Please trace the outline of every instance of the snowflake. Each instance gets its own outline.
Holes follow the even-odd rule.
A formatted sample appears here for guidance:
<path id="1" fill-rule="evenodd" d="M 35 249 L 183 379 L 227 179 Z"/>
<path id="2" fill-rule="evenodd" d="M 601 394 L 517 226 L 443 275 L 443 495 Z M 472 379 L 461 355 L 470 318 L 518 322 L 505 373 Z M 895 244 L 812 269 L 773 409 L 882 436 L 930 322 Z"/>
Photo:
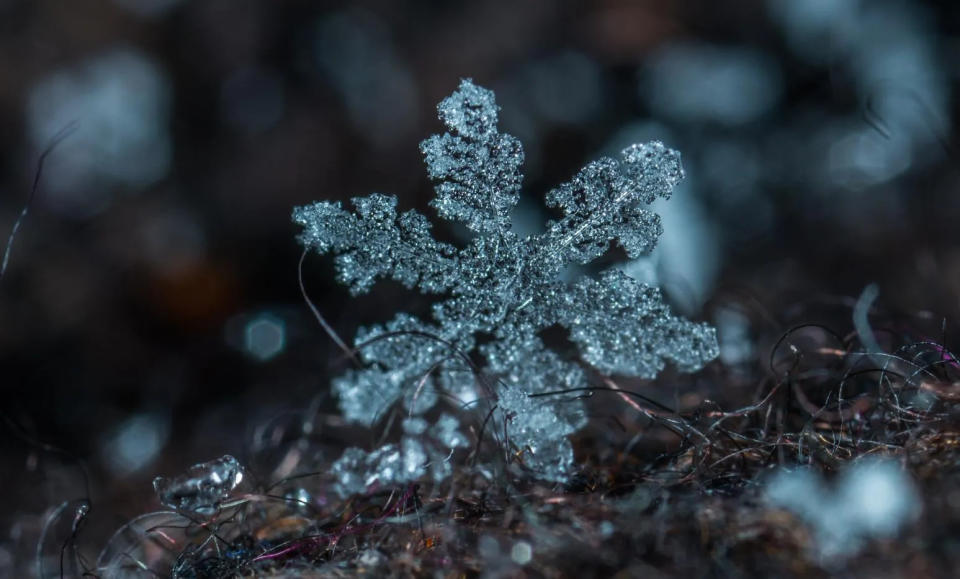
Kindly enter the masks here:
<path id="1" fill-rule="evenodd" d="M 295 209 L 293 219 L 304 228 L 299 241 L 321 254 L 334 253 L 338 278 L 355 295 L 369 291 L 376 280 L 388 277 L 422 293 L 439 295 L 430 323 L 403 312 L 384 325 L 360 330 L 355 340 L 366 367 L 350 371 L 333 382 L 345 418 L 369 426 L 391 405 L 400 402 L 414 418 L 436 406 L 440 394 L 466 402 L 488 401 L 514 452 L 537 477 L 553 481 L 567 481 L 575 466 L 569 436 L 587 423 L 582 402 L 534 395 L 588 386 L 586 366 L 605 373 L 653 379 L 668 361 L 685 371 L 695 371 L 719 354 L 714 328 L 672 316 L 658 289 L 639 283 L 616 269 L 569 283 L 562 279 L 568 267 L 592 263 L 617 243 L 631 259 L 651 251 L 662 231 L 659 216 L 645 208 L 658 197 L 667 198 L 684 175 L 678 153 L 657 142 L 629 146 L 616 158 L 602 158 L 587 165 L 572 180 L 547 193 L 546 203 L 563 217 L 548 222 L 544 232 L 520 238 L 511 228 L 511 213 L 520 198 L 523 151 L 518 139 L 497 131 L 497 109 L 492 92 L 463 79 L 458 90 L 439 104 L 437 113 L 450 132 L 426 139 L 420 146 L 436 193 L 431 205 L 443 219 L 464 224 L 473 234 L 462 249 L 433 239 L 429 219 L 413 210 L 398 214 L 396 197 L 377 194 L 352 199 L 353 212 L 338 202 L 321 202 Z M 341 474 L 360 468 L 342 492 L 357 492 L 374 483 L 411 480 L 432 468 L 438 480 L 450 471 L 436 468 L 444 449 L 463 445 L 463 435 L 447 421 L 444 437 L 408 431 L 401 443 L 367 453 L 351 448 L 336 467 Z M 564 327 L 581 355 L 573 360 L 547 347 L 542 338 L 545 329 Z M 483 374 L 497 378 L 482 389 L 463 353 L 483 360 Z"/>

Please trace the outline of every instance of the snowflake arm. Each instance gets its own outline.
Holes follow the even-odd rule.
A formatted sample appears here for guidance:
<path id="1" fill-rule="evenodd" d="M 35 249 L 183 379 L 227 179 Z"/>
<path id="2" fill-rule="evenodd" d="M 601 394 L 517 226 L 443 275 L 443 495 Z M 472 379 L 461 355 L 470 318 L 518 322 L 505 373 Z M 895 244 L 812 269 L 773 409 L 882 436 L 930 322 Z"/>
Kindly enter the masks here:
<path id="1" fill-rule="evenodd" d="M 368 292 L 377 278 L 390 277 L 409 288 L 418 287 L 425 293 L 439 293 L 447 290 L 456 278 L 458 268 L 454 247 L 435 241 L 430 234 L 431 224 L 423 215 L 411 210 L 398 216 L 396 209 L 397 199 L 392 196 L 375 194 L 352 199 L 355 213 L 344 210 L 341 203 L 321 202 L 294 209 L 293 220 L 305 228 L 299 239 L 303 245 L 320 253 L 335 252 L 338 281 L 348 286 L 354 295 Z"/>
<path id="2" fill-rule="evenodd" d="M 442 218 L 463 222 L 469 229 L 482 234 L 507 231 L 510 227 L 510 211 L 517 204 L 522 177 L 523 150 L 520 142 L 512 136 L 499 133 L 496 128 L 498 108 L 492 91 L 476 86 L 468 79 L 462 81 L 458 90 L 438 105 L 439 116 L 451 132 L 430 137 L 421 143 L 421 150 L 425 158 L 429 177 L 435 182 L 436 197 L 431 204 Z"/>
<path id="3" fill-rule="evenodd" d="M 662 370 L 667 359 L 686 372 L 698 370 L 719 354 L 715 329 L 706 324 L 699 324 L 672 315 L 658 289 L 638 282 L 618 270 L 608 270 L 597 280 L 582 277 L 565 297 L 560 310 L 561 323 L 569 329 L 571 338 L 579 347 L 584 360 L 603 372 L 652 379 Z"/>
<path id="4" fill-rule="evenodd" d="M 506 424 L 507 437 L 525 465 L 543 479 L 558 482 L 564 482 L 574 467 L 573 448 L 568 437 L 586 425 L 586 412 L 582 402 L 563 395 L 538 397 L 533 395 L 564 391 L 587 386 L 586 376 L 582 368 L 547 349 L 539 338 L 532 336 L 522 339 L 516 335 L 511 339 L 492 342 L 481 349 L 488 362 L 488 371 L 498 376 L 503 384 L 498 397 L 497 419 Z"/>
<path id="5" fill-rule="evenodd" d="M 625 250 L 629 257 L 636 257 L 651 251 L 662 232 L 659 216 L 643 208 L 659 197 L 668 198 L 683 176 L 679 153 L 667 148 L 660 141 L 627 147 L 620 155 L 620 159 L 602 158 L 587 165 L 570 181 L 551 191 L 546 198 L 548 206 L 561 209 L 565 215 L 563 219 L 548 224 L 548 231 L 539 238 L 540 261 L 553 264 L 557 267 L 571 263 L 585 264 L 605 254 L 611 241 L 617 241 Z"/>
<path id="6" fill-rule="evenodd" d="M 424 413 L 437 403 L 436 378 L 461 367 L 463 363 L 457 352 L 470 350 L 473 346 L 469 335 L 455 343 L 443 340 L 441 328 L 424 323 L 413 316 L 401 313 L 385 325 L 361 329 L 356 336 L 355 344 L 362 359 L 368 366 L 358 370 L 350 370 L 332 383 L 341 401 L 341 408 L 347 420 L 370 426 L 392 405 L 402 399 L 405 408 L 414 414 Z"/>

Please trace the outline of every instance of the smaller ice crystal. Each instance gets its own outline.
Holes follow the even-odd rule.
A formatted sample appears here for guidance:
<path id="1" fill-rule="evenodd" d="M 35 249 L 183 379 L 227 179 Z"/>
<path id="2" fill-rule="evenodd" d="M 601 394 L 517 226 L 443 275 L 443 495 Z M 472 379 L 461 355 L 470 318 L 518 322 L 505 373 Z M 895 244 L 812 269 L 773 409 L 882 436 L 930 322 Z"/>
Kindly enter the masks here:
<path id="1" fill-rule="evenodd" d="M 208 515 L 216 512 L 221 502 L 239 485 L 243 478 L 243 468 L 235 458 L 228 454 L 218 459 L 193 465 L 182 475 L 172 478 L 158 477 L 154 479 L 153 486 L 162 504 L 177 511 Z"/>

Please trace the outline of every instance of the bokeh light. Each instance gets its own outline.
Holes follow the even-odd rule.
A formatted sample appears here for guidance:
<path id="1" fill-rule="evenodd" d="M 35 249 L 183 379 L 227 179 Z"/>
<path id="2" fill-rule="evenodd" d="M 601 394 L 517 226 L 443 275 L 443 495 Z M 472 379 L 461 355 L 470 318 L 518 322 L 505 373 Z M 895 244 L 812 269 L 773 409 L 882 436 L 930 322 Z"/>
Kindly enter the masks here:
<path id="1" fill-rule="evenodd" d="M 244 349 L 250 356 L 259 361 L 267 361 L 276 356 L 283 351 L 286 343 L 286 333 L 285 324 L 281 319 L 269 314 L 261 314 L 251 319 L 246 323 L 244 331 Z"/>
<path id="2" fill-rule="evenodd" d="M 48 146 L 57 134 L 75 123 L 77 131 L 59 145 L 58 152 L 46 166 L 44 203 L 58 212 L 70 217 L 86 217 L 106 209 L 117 189 L 137 190 L 157 182 L 169 173 L 173 151 L 168 126 L 170 115 L 170 86 L 160 68 L 145 55 L 135 49 L 117 49 L 92 57 L 76 66 L 54 72 L 43 78 L 31 89 L 28 110 L 28 129 L 34 148 L 40 150 Z"/>

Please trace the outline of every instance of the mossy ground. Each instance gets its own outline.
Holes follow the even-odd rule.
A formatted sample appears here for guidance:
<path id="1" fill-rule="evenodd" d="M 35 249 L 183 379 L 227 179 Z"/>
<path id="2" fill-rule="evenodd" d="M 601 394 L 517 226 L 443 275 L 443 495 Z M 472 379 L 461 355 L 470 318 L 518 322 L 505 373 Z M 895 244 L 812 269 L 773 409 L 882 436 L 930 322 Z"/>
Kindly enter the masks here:
<path id="1" fill-rule="evenodd" d="M 458 456 L 458 475 L 446 483 L 384 489 L 342 501 L 330 492 L 331 477 L 325 471 L 246 494 L 242 505 L 224 509 L 218 517 L 191 525 L 166 557 L 184 577 L 471 576 L 548 577 L 606 576 L 629 577 L 817 577 L 825 575 L 867 577 L 948 577 L 960 564 L 960 433 L 956 403 L 960 396 L 960 370 L 948 351 L 898 321 L 901 330 L 880 338 L 891 363 L 880 367 L 863 354 L 857 334 L 839 335 L 825 326 L 802 324 L 789 331 L 756 336 L 767 350 L 752 363 L 734 369 L 717 364 L 695 377 L 667 374 L 655 384 L 619 385 L 637 396 L 599 389 L 591 398 L 592 424 L 574 440 L 583 472 L 567 486 L 538 484 L 523 468 L 523 449 L 506 449 L 491 439 L 480 445 L 477 466 L 469 455 Z M 923 503 L 917 518 L 907 521 L 896 536 L 876 538 L 842 558 L 824 558 L 813 530 L 792 513 L 774 506 L 764 498 L 764 484 L 776 468 L 807 465 L 829 478 L 865 456 L 884 457 L 901 466 L 915 482 Z M 676 408 L 651 403 L 647 397 L 663 400 L 667 388 L 677 391 Z M 308 497 L 309 506 L 290 497 Z"/>

